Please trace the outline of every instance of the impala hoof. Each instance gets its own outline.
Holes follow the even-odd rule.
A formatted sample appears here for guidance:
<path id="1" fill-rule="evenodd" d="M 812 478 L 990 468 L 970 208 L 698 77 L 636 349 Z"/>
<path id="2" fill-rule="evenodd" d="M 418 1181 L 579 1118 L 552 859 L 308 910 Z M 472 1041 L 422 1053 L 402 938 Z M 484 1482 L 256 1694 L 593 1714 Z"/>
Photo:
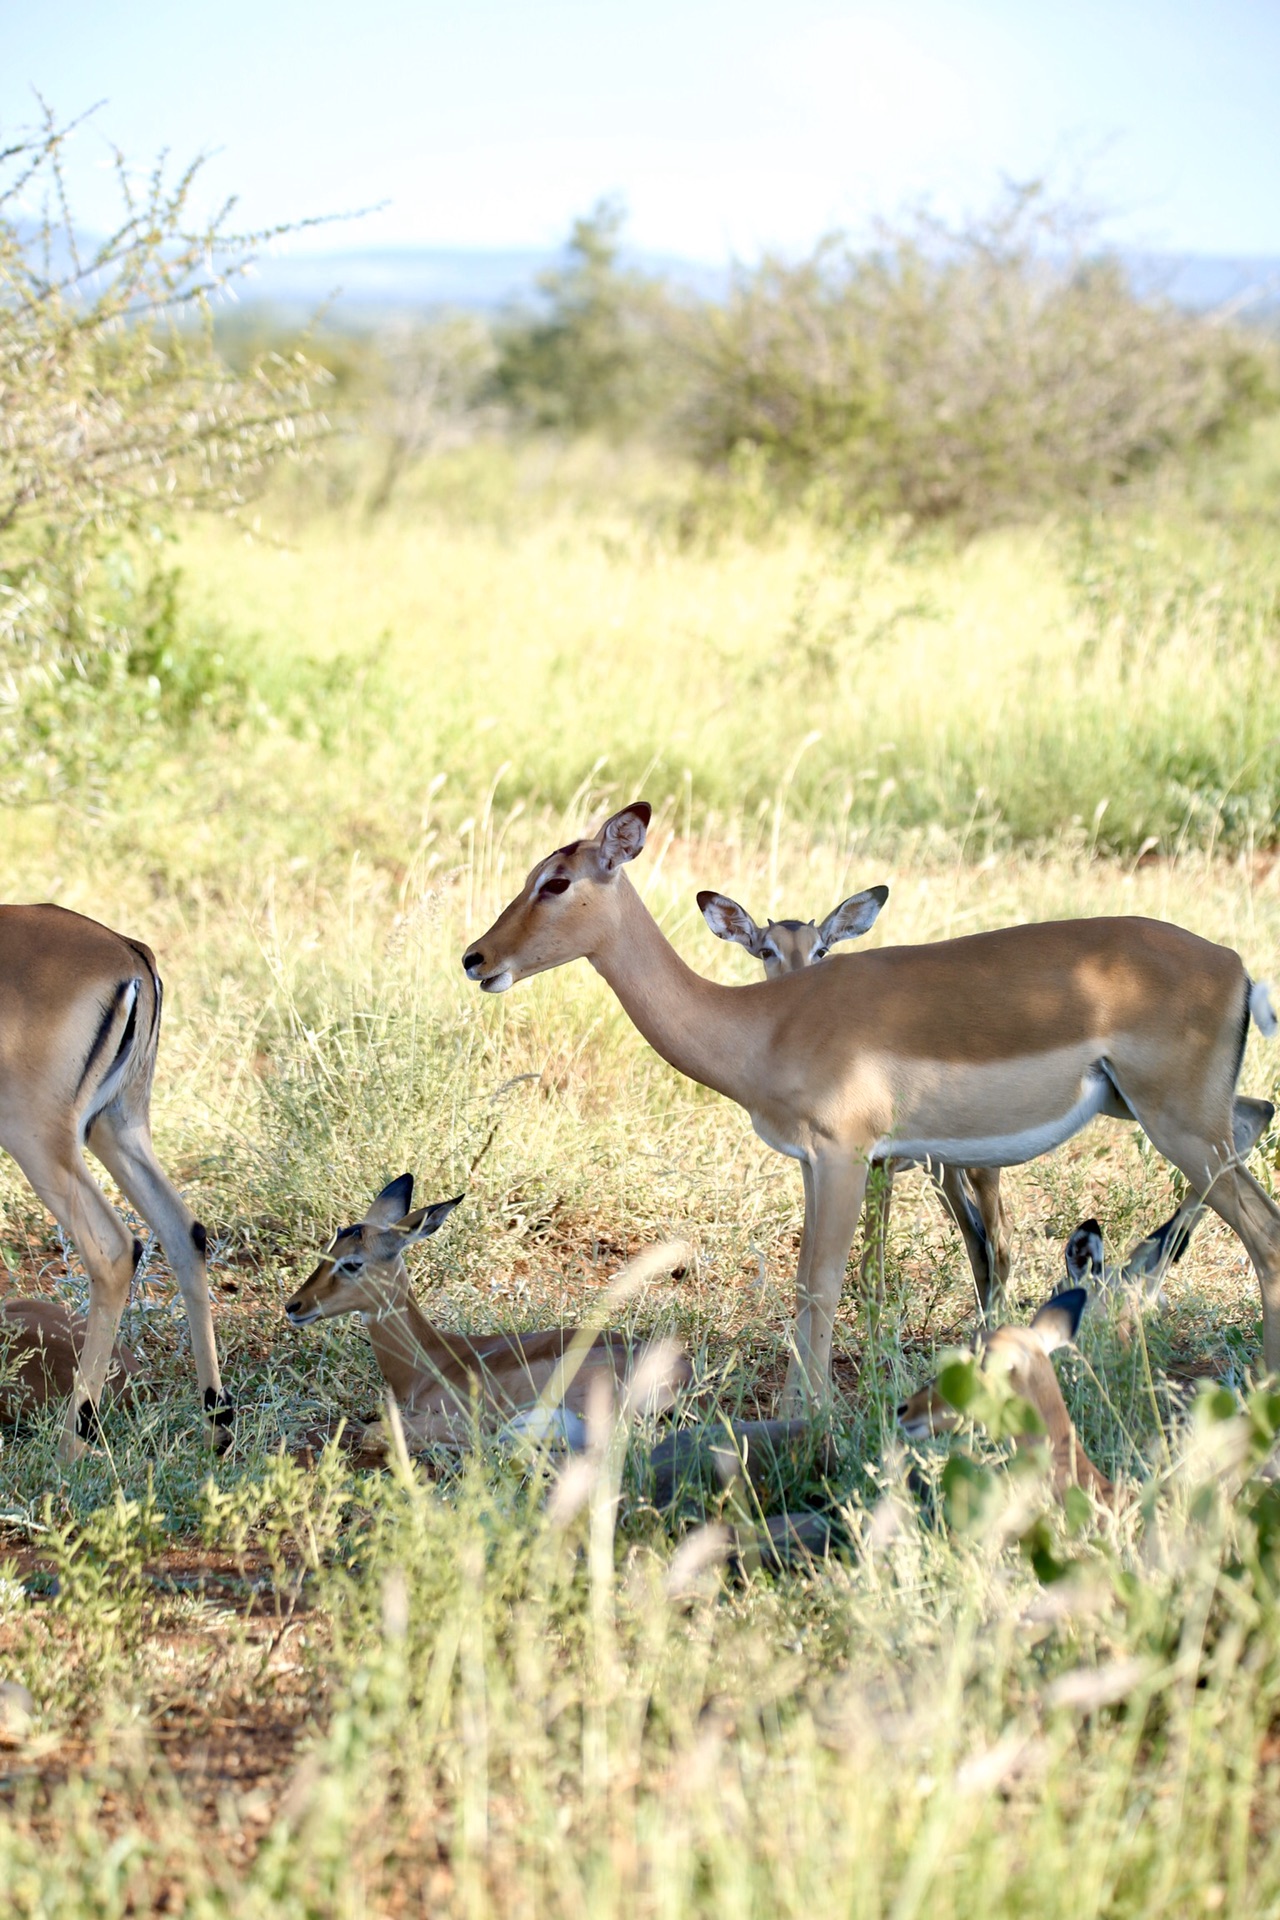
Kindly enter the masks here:
<path id="1" fill-rule="evenodd" d="M 222 1454 L 228 1450 L 234 1439 L 235 1406 L 225 1389 L 215 1389 L 211 1387 L 204 1393 L 204 1410 L 209 1424 L 208 1433 L 209 1443 L 217 1453 Z"/>

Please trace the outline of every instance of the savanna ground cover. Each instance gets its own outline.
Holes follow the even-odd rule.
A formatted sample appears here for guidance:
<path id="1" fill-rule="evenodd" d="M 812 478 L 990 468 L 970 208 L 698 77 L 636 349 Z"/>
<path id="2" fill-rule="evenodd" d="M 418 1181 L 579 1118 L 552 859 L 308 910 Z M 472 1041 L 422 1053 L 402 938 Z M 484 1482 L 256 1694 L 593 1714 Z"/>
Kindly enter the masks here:
<path id="1" fill-rule="evenodd" d="M 585 964 L 482 1001 L 457 962 L 536 857 L 630 797 L 653 800 L 656 827 L 634 877 L 674 944 L 701 971 L 740 980 L 754 963 L 710 938 L 693 900 L 709 884 L 763 912 L 819 913 L 873 881 L 892 888 L 873 940 L 925 940 L 1037 916 L 1148 911 L 1237 946 L 1255 977 L 1280 975 L 1275 442 L 1263 428 L 1228 462 L 1120 508 L 962 539 L 889 520 L 854 532 L 770 503 L 749 470 L 719 489 L 667 462 L 595 447 L 479 446 L 428 462 L 377 517 L 306 478 L 267 499 L 257 534 L 190 522 L 150 576 L 150 653 L 84 709 L 61 687 L 40 780 L 5 812 L 2 897 L 59 900 L 151 942 L 168 994 L 154 1117 L 159 1150 L 212 1230 L 216 1325 L 239 1414 L 231 1452 L 206 1454 L 173 1282 L 150 1246 L 124 1323 L 155 1390 L 72 1472 L 55 1467 L 53 1418 L 5 1440 L 0 1564 L 0 1668 L 31 1688 L 36 1715 L 0 1752 L 0 1882 L 15 1913 L 1039 1914 L 1273 1912 L 1280 1895 L 1280 1670 L 1274 1496 L 1253 1472 L 1269 1452 L 1276 1404 L 1251 1393 L 1260 1341 L 1257 1285 L 1235 1240 L 1207 1223 L 1137 1341 L 1093 1311 L 1059 1373 L 1091 1454 L 1132 1493 L 1117 1515 L 1055 1508 L 1037 1477 L 1010 1475 L 989 1435 L 908 1450 L 894 1434 L 893 1405 L 974 1329 L 968 1268 L 920 1178 L 899 1181 L 881 1304 L 861 1296 L 852 1265 L 837 1334 L 836 1468 L 822 1482 L 801 1463 L 778 1498 L 839 1513 L 838 1549 L 775 1573 L 700 1560 L 704 1510 L 660 1517 L 620 1434 L 575 1509 L 548 1497 L 547 1468 L 485 1450 L 455 1471 L 362 1473 L 305 1443 L 327 1419 L 374 1409 L 380 1386 L 358 1323 L 290 1329 L 280 1310 L 330 1231 L 406 1167 L 423 1198 L 468 1196 L 417 1265 L 427 1312 L 469 1331 L 612 1313 L 608 1282 L 646 1244 L 682 1238 L 690 1256 L 624 1308 L 632 1325 L 675 1333 L 694 1359 L 698 1388 L 679 1417 L 767 1408 L 784 1367 L 800 1215 L 799 1179 L 726 1104 L 679 1080 L 649 1052 Z M 1017 1249 L 1010 1311 L 1029 1311 L 1059 1283 L 1064 1236 L 1093 1212 L 1118 1250 L 1171 1210 L 1175 1181 L 1132 1130 L 1105 1123 L 1007 1181 Z M 0 1189 L 8 1285 L 84 1300 L 77 1263 L 9 1162 Z M 1242 1086 L 1275 1097 L 1277 1055 L 1253 1036 Z M 1186 1396 L 1205 1378 L 1225 1383 L 1189 1417 Z M 112 592 L 144 592 L 122 557 Z M 1275 1136 L 1252 1163 L 1273 1184 Z"/>

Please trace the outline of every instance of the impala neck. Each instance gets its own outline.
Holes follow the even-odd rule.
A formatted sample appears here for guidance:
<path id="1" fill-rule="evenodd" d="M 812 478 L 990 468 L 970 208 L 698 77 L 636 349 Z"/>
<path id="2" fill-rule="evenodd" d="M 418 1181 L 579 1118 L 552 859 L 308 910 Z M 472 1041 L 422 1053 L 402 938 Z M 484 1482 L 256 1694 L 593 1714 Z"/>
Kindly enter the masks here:
<path id="1" fill-rule="evenodd" d="M 726 987 L 702 978 L 686 965 L 667 940 L 624 873 L 614 883 L 617 909 L 609 929 L 589 958 L 608 983 L 636 1028 L 663 1059 L 679 1072 L 751 1109 L 753 1084 L 752 1065 L 764 1034 L 748 1016 L 742 999 L 763 989 Z"/>
<path id="2" fill-rule="evenodd" d="M 365 1318 L 377 1365 L 397 1401 L 405 1401 L 440 1346 L 438 1333 L 407 1292 Z"/>

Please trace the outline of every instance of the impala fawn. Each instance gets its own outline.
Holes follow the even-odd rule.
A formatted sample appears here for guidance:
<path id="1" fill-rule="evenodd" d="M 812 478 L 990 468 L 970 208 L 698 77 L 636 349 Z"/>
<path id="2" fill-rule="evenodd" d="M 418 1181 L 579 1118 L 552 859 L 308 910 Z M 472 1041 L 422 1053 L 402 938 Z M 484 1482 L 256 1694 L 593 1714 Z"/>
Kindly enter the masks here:
<path id="1" fill-rule="evenodd" d="M 572 1327 L 470 1336 L 432 1326 L 412 1297 L 405 1253 L 437 1232 L 463 1196 L 412 1210 L 413 1175 L 406 1173 L 381 1190 L 361 1222 L 340 1229 L 318 1264 L 284 1309 L 294 1326 L 353 1312 L 363 1315 L 382 1377 L 397 1407 L 409 1445 L 467 1444 L 478 1427 L 528 1432 L 534 1438 L 558 1438 L 577 1451 L 586 1443 L 585 1415 L 594 1384 L 603 1378 L 612 1392 L 625 1386 L 648 1357 L 666 1350 L 666 1343 L 631 1342 L 615 1333 L 588 1334 Z M 363 1450 L 384 1451 L 388 1437 L 379 1421 L 359 1430 L 354 1438 Z M 664 1373 L 669 1388 L 686 1383 L 688 1363 L 672 1349 Z"/>
<path id="2" fill-rule="evenodd" d="M 846 898 L 821 921 L 770 918 L 760 927 L 740 904 L 720 893 L 700 890 L 697 903 L 711 931 L 722 939 L 739 944 L 761 962 L 767 978 L 777 978 L 823 962 L 835 944 L 857 938 L 869 930 L 887 900 L 889 889 L 881 884 Z M 1001 1201 L 999 1168 L 962 1168 L 928 1163 L 927 1170 L 942 1209 L 960 1233 L 972 1271 L 980 1307 L 985 1314 L 1004 1295 L 1011 1264 L 1008 1223 Z M 893 1180 L 902 1163 L 874 1160 L 864 1210 L 864 1250 L 861 1270 L 864 1284 L 883 1276 Z"/>

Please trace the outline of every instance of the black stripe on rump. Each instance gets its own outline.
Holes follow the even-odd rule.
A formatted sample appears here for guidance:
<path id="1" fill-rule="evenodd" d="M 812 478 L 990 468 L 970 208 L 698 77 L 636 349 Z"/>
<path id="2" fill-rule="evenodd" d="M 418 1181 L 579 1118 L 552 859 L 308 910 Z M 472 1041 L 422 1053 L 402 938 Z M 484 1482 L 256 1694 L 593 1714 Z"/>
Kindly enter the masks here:
<path id="1" fill-rule="evenodd" d="M 117 1017 L 122 999 L 131 985 L 136 988 L 136 981 L 126 980 L 120 984 L 103 1012 L 99 1026 L 85 1062 L 76 1090 L 76 1100 L 85 1087 L 105 1045 L 110 1031 Z M 125 1030 L 126 1041 L 131 1041 L 136 1021 L 136 996 Z M 118 1048 L 112 1067 L 119 1062 L 121 1052 Z"/>
<path id="2" fill-rule="evenodd" d="M 163 985 L 153 958 L 148 949 L 136 942 L 126 938 L 126 943 L 138 956 L 146 967 L 153 986 L 153 1006 L 150 1032 L 153 1039 L 158 1029 L 161 1016 L 163 997 Z"/>
<path id="3" fill-rule="evenodd" d="M 1243 1065 L 1251 1018 L 1250 1006 L 1253 983 L 1246 973 L 1245 978 L 1244 1005 L 1240 1028 L 1236 1060 L 1231 1083 L 1233 1090 L 1238 1082 Z"/>

